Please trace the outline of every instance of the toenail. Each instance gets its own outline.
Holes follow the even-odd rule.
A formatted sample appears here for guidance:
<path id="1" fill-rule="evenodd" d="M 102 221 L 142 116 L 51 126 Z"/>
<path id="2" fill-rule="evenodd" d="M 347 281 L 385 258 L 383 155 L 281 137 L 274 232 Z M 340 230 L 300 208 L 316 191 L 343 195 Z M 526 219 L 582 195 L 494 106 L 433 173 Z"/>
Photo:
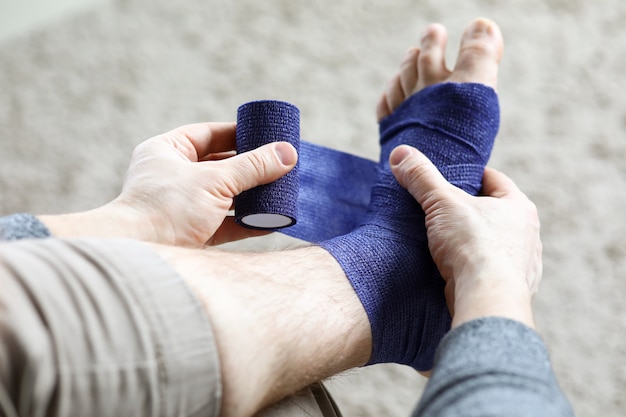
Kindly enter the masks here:
<path id="1" fill-rule="evenodd" d="M 491 29 L 490 25 L 483 23 L 479 23 L 472 26 L 470 33 L 475 34 L 491 34 Z"/>

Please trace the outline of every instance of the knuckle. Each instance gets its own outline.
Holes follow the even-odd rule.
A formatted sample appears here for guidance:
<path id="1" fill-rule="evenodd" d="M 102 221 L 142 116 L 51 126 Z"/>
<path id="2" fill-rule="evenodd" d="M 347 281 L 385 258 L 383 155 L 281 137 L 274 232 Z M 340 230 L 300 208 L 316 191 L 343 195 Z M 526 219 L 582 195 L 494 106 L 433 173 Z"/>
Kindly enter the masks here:
<path id="1" fill-rule="evenodd" d="M 429 169 L 428 162 L 421 160 L 417 160 L 419 161 L 414 161 L 407 171 L 407 177 L 408 183 L 415 187 L 418 187 L 423 184 L 428 180 L 431 174 Z"/>
<path id="2" fill-rule="evenodd" d="M 245 162 L 248 168 L 246 174 L 251 174 L 257 178 L 264 177 L 269 170 L 270 165 L 265 156 L 260 152 L 252 151 L 248 153 L 247 163 Z"/>
<path id="3" fill-rule="evenodd" d="M 407 169 L 404 173 L 405 182 L 409 191 L 416 190 L 421 187 L 419 186 L 423 181 L 425 174 L 424 164 L 420 162 L 413 162 Z"/>

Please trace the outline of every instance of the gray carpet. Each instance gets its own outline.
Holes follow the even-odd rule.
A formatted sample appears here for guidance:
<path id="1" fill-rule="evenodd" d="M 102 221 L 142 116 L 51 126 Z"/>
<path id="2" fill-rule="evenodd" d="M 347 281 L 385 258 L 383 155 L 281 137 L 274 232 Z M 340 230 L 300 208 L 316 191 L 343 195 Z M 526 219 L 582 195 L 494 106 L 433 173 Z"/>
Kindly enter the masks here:
<path id="1" fill-rule="evenodd" d="M 302 113 L 302 134 L 305 139 L 374 159 L 377 153 L 374 105 L 387 80 L 393 75 L 407 47 L 415 43 L 427 22 L 440 21 L 450 29 L 449 59 L 453 62 L 461 31 L 471 19 L 484 14 L 501 24 L 506 45 L 500 76 L 502 127 L 491 164 L 511 175 L 539 206 L 543 229 L 545 273 L 536 308 L 539 330 L 548 343 L 561 384 L 581 417 L 626 415 L 626 215 L 626 100 L 623 70 L 626 66 L 626 3 L 616 0 L 591 3 L 580 0 L 532 0 L 398 1 L 393 2 L 313 0 L 308 2 L 280 1 L 121 0 L 106 3 L 47 27 L 0 42 L 0 214 L 22 211 L 53 213 L 88 209 L 117 196 L 133 146 L 150 136 L 190 122 L 233 120 L 238 104 L 254 99 L 283 99 L 299 106 Z M 418 397 L 424 381 L 411 370 L 397 366 L 376 366 L 333 378 L 329 386 L 348 416 L 407 416 Z M 271 239 L 251 244 L 270 247 L 289 243 Z"/>

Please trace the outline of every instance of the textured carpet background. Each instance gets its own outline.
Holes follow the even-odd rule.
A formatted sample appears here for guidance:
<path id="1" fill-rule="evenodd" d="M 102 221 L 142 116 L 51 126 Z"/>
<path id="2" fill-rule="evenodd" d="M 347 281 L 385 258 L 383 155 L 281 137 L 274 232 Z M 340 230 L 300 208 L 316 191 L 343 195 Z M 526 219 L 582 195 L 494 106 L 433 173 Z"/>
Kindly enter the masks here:
<path id="1" fill-rule="evenodd" d="M 377 155 L 377 128 L 374 114 L 375 102 L 409 46 L 416 43 L 425 24 L 438 20 L 450 30 L 449 59 L 453 62 L 461 31 L 472 18 L 482 15 L 496 20 L 502 28 L 506 44 L 500 79 L 502 126 L 491 165 L 511 175 L 539 206 L 543 229 L 545 273 L 542 288 L 536 300 L 537 324 L 550 349 L 561 384 L 580 416 L 623 416 L 626 412 L 626 167 L 626 75 L 626 3 L 616 0 L 591 3 L 580 0 L 511 0 L 419 1 L 397 0 L 393 2 L 316 0 L 305 2 L 282 0 L 254 1 L 182 0 L 119 0 L 106 2 L 41 29 L 0 42 L 0 214 L 22 211 L 48 214 L 96 207 L 117 195 L 134 145 L 151 136 L 189 122 L 234 120 L 238 104 L 254 99 L 282 99 L 298 105 L 302 113 L 302 134 L 305 139 L 374 159 Z M 348 416 L 406 416 L 418 398 L 424 381 L 411 370 L 397 366 L 376 366 L 333 378 L 329 386 Z M 247 242 L 241 247 L 282 247 L 292 242 L 275 237 Z"/>

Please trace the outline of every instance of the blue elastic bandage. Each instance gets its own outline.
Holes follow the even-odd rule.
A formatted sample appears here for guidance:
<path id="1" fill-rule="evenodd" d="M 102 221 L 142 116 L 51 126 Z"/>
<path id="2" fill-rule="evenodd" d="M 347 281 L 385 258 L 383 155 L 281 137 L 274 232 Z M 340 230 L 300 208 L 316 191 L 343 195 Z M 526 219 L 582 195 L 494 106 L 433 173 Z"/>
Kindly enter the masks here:
<path id="1" fill-rule="evenodd" d="M 278 229 L 290 226 L 296 223 L 298 217 L 299 177 L 298 171 L 301 164 L 299 163 L 290 172 L 280 179 L 269 184 L 258 186 L 235 197 L 235 218 L 238 223 L 244 226 L 255 229 Z M 290 143 L 299 151 L 300 139 L 300 114 L 298 108 L 288 103 L 277 101 L 256 101 L 242 105 L 238 110 L 236 132 L 236 147 L 238 153 L 243 153 L 275 141 L 284 141 Z"/>
<path id="2" fill-rule="evenodd" d="M 449 328 L 451 319 L 445 302 L 443 282 L 430 256 L 424 223 L 424 214 L 419 205 L 406 190 L 399 185 L 390 170 L 388 160 L 390 152 L 400 144 L 411 144 L 429 157 L 451 183 L 472 194 L 479 193 L 484 168 L 489 158 L 499 124 L 499 107 L 494 89 L 478 84 L 456 84 L 448 83 L 428 87 L 413 95 L 380 124 L 381 142 L 381 157 L 378 163 L 302 142 L 300 152 L 300 192 L 297 225 L 281 231 L 295 237 L 320 243 L 341 265 L 366 310 L 372 330 L 373 348 L 369 363 L 395 362 L 409 365 L 419 370 L 431 369 L 436 347 Z"/>

